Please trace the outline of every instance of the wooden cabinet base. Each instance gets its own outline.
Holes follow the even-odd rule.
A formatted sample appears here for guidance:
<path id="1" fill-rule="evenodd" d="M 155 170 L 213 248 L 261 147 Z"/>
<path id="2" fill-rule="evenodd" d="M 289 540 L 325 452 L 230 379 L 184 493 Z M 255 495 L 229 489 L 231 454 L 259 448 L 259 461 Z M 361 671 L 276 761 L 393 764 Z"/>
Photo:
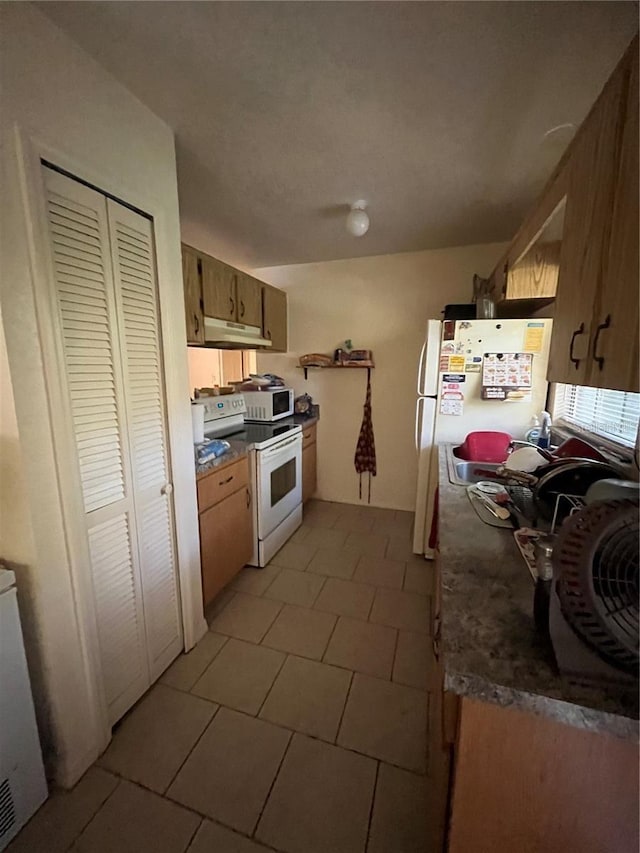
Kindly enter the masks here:
<path id="1" fill-rule="evenodd" d="M 499 850 L 526 853 L 638 853 L 638 748 L 634 743 L 568 726 L 547 718 L 462 698 L 455 764 L 448 852 L 453 853 L 494 853 Z"/>
<path id="2" fill-rule="evenodd" d="M 317 445 L 315 441 L 305 446 L 303 444 L 302 457 L 302 500 L 304 504 L 314 495 L 317 487 Z"/>
<path id="3" fill-rule="evenodd" d="M 210 604 L 223 587 L 234 577 L 251 558 L 253 550 L 253 534 L 251 496 L 249 489 L 245 487 L 232 494 L 199 515 L 200 530 L 201 560 L 204 607 Z"/>

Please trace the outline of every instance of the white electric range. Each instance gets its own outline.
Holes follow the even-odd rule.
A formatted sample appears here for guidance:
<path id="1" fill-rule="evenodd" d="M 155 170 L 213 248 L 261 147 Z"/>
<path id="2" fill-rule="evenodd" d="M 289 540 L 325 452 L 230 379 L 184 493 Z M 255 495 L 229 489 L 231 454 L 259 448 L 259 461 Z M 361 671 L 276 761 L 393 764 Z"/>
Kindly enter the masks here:
<path id="1" fill-rule="evenodd" d="M 251 565 L 264 567 L 302 523 L 302 430 L 299 424 L 245 422 L 246 404 L 242 394 L 199 399 L 205 406 L 204 421 L 205 437 L 226 438 L 245 443 L 248 449 L 252 482 L 254 515 L 253 522 L 254 550 Z"/>

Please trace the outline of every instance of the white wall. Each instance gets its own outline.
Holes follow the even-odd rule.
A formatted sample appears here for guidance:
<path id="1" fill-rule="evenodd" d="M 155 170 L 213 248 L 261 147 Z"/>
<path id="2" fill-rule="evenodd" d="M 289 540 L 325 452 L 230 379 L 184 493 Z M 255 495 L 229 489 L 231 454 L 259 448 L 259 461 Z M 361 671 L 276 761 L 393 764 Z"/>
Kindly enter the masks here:
<path id="1" fill-rule="evenodd" d="M 62 785 L 73 784 L 106 744 L 109 735 L 100 694 L 95 636 L 86 628 L 91 608 L 87 607 L 86 570 L 76 559 L 77 517 L 65 502 L 61 482 L 64 475 L 62 413 L 53 346 L 56 320 L 47 300 L 50 283 L 45 236 L 40 156 L 151 214 L 154 220 L 172 460 L 185 640 L 189 645 L 197 632 L 207 629 L 202 614 L 196 497 L 191 438 L 175 154 L 172 131 L 29 3 L 1 3 L 0 7 L 1 147 L 3 179 L 0 238 L 2 314 L 16 419 L 3 415 L 0 470 L 9 474 L 0 508 L 10 502 L 12 488 L 27 488 L 20 521 L 7 547 L 13 559 L 25 564 L 17 581 L 34 619 L 35 659 L 39 660 L 36 701 L 48 722 L 43 745 L 49 773 Z M 16 452 L 15 423 L 19 431 L 22 458 Z M 33 542 L 29 538 L 27 504 L 33 523 Z M 3 369 L 3 393 L 9 380 Z"/>
<path id="2" fill-rule="evenodd" d="M 326 500 L 358 503 L 358 477 L 352 464 L 361 422 L 366 385 L 366 371 L 310 371 L 307 383 L 296 365 L 301 354 L 313 352 L 331 353 L 349 337 L 355 348 L 373 349 L 376 367 L 372 374 L 372 403 L 378 474 L 372 481 L 371 504 L 413 511 L 415 501 L 416 465 L 414 422 L 417 365 L 427 320 L 437 318 L 446 303 L 470 302 L 473 274 L 489 275 L 504 248 L 503 243 L 261 269 L 253 271 L 256 276 L 287 291 L 289 314 L 289 352 L 285 354 L 258 354 L 258 371 L 280 374 L 293 386 L 297 394 L 307 391 L 321 406 L 321 419 L 318 428 L 318 497 Z"/>

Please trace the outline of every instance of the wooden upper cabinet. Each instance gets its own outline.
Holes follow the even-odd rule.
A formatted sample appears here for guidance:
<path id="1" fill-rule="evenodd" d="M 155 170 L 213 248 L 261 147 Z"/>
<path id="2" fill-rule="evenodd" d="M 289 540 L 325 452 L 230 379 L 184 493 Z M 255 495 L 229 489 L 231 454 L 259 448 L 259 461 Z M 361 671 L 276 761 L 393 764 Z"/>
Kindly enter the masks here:
<path id="1" fill-rule="evenodd" d="M 559 267 L 561 240 L 536 243 L 507 275 L 506 299 L 524 299 L 556 296 Z"/>
<path id="2" fill-rule="evenodd" d="M 188 247 L 183 245 L 182 250 L 182 265 L 187 335 L 187 343 L 194 344 L 204 344 L 204 318 L 201 275 L 199 261 L 197 253 Z"/>
<path id="3" fill-rule="evenodd" d="M 233 268 L 222 262 L 205 255 L 201 255 L 203 300 L 204 304 L 204 312 L 206 316 L 235 322 L 237 317 L 236 296 L 236 272 Z"/>
<path id="4" fill-rule="evenodd" d="M 258 280 L 247 274 L 242 272 L 237 272 L 237 321 L 243 324 L 253 326 L 262 327 L 262 283 Z"/>
<path id="5" fill-rule="evenodd" d="M 592 322 L 593 332 L 590 355 L 588 385 L 634 392 L 640 391 L 638 369 L 639 355 L 639 306 L 638 293 L 640 280 L 638 235 L 639 231 L 639 174 L 638 159 L 639 143 L 638 60 L 636 52 L 635 61 L 631 61 L 619 160 L 619 167 L 616 178 L 612 225 L 603 286 L 597 295 Z"/>
<path id="6" fill-rule="evenodd" d="M 605 273 L 617 180 L 617 168 L 626 102 L 628 76 L 626 67 L 622 63 L 616 70 L 580 129 L 572 145 L 564 229 L 560 258 L 560 266 L 548 371 L 548 380 L 587 386 L 591 375 L 592 341 L 594 330 L 592 313 L 599 291 L 605 284 Z"/>
<path id="7" fill-rule="evenodd" d="M 272 351 L 286 352 L 288 344 L 287 333 L 287 297 L 285 292 L 273 287 L 265 285 L 263 289 L 263 333 L 266 338 L 272 341 Z"/>

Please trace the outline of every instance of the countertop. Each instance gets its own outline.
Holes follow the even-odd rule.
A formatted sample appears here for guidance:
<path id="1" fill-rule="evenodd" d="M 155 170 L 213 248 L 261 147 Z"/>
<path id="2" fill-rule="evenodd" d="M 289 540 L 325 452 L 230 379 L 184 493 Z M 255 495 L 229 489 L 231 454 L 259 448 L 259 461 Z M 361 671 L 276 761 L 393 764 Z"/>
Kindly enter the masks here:
<path id="1" fill-rule="evenodd" d="M 231 449 L 220 456 L 200 465 L 196 463 L 196 478 L 199 479 L 212 471 L 220 468 L 247 455 L 248 451 L 248 443 L 232 436 L 224 439 L 231 445 Z M 316 417 L 306 417 L 298 415 L 294 415 L 277 422 L 284 424 L 300 424 L 303 430 L 309 426 L 316 424 L 320 418 Z"/>
<path id="2" fill-rule="evenodd" d="M 617 737 L 638 739 L 638 700 L 635 691 L 578 687 L 569 684 L 558 675 L 550 646 L 537 636 L 533 620 L 533 582 L 510 530 L 486 525 L 477 516 L 468 499 L 465 487 L 449 483 L 445 449 L 441 446 L 439 456 L 439 541 L 442 588 L 442 648 L 446 689 L 458 694 L 551 717 L 576 727 L 607 732 Z"/>

